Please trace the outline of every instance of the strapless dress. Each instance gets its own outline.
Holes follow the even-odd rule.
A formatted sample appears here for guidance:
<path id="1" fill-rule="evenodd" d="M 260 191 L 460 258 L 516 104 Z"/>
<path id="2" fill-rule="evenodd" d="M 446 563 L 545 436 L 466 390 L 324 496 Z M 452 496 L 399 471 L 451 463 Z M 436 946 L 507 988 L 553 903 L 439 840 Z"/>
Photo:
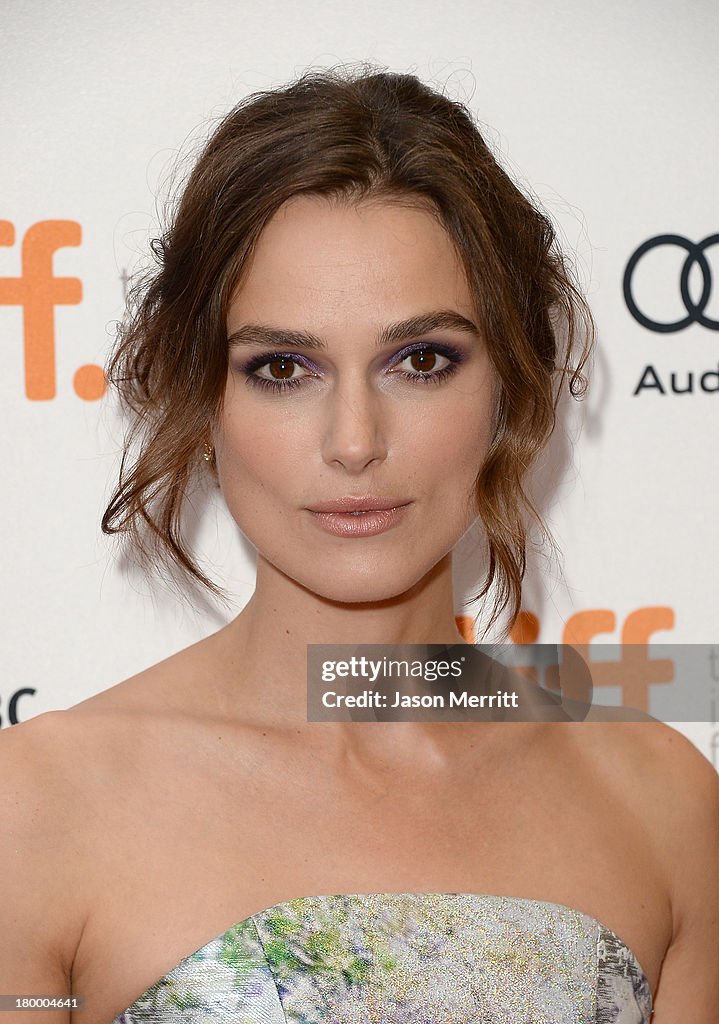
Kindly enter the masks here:
<path id="1" fill-rule="evenodd" d="M 596 919 L 564 905 L 531 899 L 463 893 L 370 893 L 302 897 L 277 904 L 242 920 L 189 955 L 140 995 L 111 1024 L 428 1024 L 648 1024 L 653 1010 L 649 983 L 636 957 L 618 936 Z"/>

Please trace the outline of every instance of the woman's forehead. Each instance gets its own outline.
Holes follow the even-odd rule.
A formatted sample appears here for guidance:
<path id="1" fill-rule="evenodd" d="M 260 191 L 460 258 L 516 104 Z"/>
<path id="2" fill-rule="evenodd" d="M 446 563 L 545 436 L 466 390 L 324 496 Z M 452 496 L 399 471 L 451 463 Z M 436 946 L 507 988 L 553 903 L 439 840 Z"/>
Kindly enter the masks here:
<path id="1" fill-rule="evenodd" d="M 471 304 L 462 266 L 449 234 L 429 211 L 392 202 L 365 201 L 349 204 L 314 196 L 300 196 L 283 205 L 263 230 L 230 305 L 230 317 L 243 316 L 268 305 L 275 316 L 298 311 L 296 305 L 333 307 L 339 305 L 391 307 L 409 302 L 415 306 L 420 297 L 423 306 L 440 307 Z"/>
<path id="2" fill-rule="evenodd" d="M 295 197 L 283 204 L 266 225 L 258 240 L 256 249 L 277 259 L 298 251 L 314 250 L 319 258 L 324 251 L 334 254 L 343 251 L 349 256 L 356 252 L 360 256 L 370 255 L 380 248 L 405 254 L 404 250 L 430 245 L 446 250 L 452 249 L 452 240 L 435 215 L 425 206 L 410 205 L 389 199 L 377 198 L 349 201 L 313 195 Z"/>

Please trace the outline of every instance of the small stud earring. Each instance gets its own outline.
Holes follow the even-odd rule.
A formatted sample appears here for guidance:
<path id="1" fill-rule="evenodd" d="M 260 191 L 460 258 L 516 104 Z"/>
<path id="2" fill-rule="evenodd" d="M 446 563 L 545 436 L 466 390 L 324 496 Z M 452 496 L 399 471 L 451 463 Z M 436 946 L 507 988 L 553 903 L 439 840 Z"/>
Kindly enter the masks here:
<path id="1" fill-rule="evenodd" d="M 212 445 L 205 443 L 204 448 L 203 459 L 209 463 L 212 459 L 214 450 Z"/>

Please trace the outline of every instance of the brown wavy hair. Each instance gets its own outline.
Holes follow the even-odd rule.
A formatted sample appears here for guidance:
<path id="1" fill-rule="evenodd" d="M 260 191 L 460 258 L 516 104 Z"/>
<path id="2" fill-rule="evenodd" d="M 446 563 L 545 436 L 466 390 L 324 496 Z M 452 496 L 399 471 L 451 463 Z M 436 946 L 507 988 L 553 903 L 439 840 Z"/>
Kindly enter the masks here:
<path id="1" fill-rule="evenodd" d="M 348 201 L 376 198 L 425 205 L 439 217 L 462 261 L 500 388 L 494 435 L 475 482 L 477 509 L 486 533 L 489 565 L 477 599 L 496 589 L 490 624 L 508 607 L 513 622 L 520 609 L 528 537 L 527 512 L 551 541 L 545 522 L 523 488 L 523 477 L 554 430 L 559 399 L 565 386 L 574 398 L 585 394 L 587 382 L 582 370 L 594 344 L 594 321 L 548 217 L 520 191 L 490 152 L 468 108 L 425 85 L 415 75 L 394 73 L 364 65 L 358 70 L 310 70 L 285 88 L 253 93 L 236 105 L 211 133 L 186 181 L 166 231 L 150 243 L 156 262 L 130 288 L 126 310 L 105 373 L 129 419 L 117 484 L 101 520 L 104 534 L 127 534 L 133 554 L 144 569 L 176 568 L 220 598 L 227 594 L 200 569 L 182 536 L 181 515 L 193 476 L 209 466 L 202 459 L 203 444 L 219 416 L 228 366 L 226 311 L 259 236 L 271 217 L 291 198 L 304 193 Z"/>

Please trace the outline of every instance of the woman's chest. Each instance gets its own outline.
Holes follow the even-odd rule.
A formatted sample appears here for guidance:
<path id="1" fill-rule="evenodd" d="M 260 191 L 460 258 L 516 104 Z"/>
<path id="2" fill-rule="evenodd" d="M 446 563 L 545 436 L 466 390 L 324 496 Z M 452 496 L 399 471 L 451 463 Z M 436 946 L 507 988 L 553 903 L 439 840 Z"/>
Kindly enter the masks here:
<path id="1" fill-rule="evenodd" d="M 284 901 L 302 897 L 347 893 L 465 893 L 502 895 L 563 905 L 594 917 L 616 933 L 636 955 L 654 990 L 671 929 L 666 898 L 641 831 L 620 806 L 577 778 L 567 785 L 512 782 L 510 775 L 458 780 L 452 786 L 402 775 L 375 782 L 356 793 L 335 772 L 331 782 L 305 764 L 303 777 L 282 776 L 268 765 L 250 777 L 237 772 L 227 786 L 217 784 L 218 774 L 190 773 L 145 786 L 97 841 L 102 853 L 88 885 L 92 909 L 75 958 L 72 992 L 84 996 L 83 1018 L 108 1024 L 144 991 L 189 955 L 235 924 Z"/>

